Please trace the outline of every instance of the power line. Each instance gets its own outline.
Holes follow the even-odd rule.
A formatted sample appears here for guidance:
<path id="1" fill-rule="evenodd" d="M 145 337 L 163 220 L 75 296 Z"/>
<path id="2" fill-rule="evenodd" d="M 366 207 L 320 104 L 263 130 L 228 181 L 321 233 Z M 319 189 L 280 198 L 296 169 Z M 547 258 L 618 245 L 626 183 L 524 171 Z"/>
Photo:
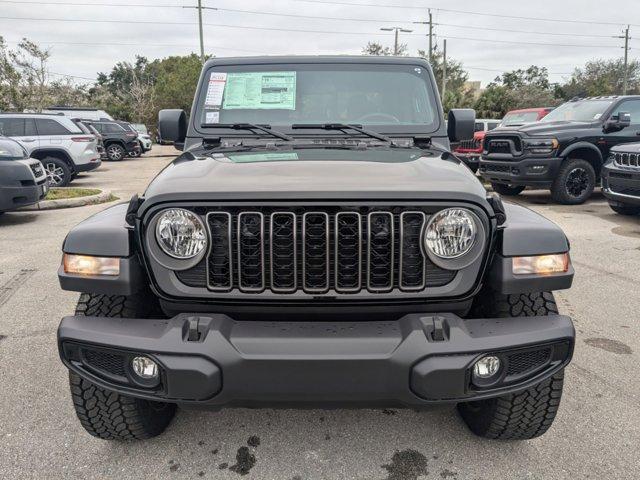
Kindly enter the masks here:
<path id="1" fill-rule="evenodd" d="M 129 46 L 146 47 L 150 46 L 155 47 L 170 47 L 195 48 L 195 44 L 165 44 L 149 43 L 145 42 L 144 44 L 139 43 L 122 43 L 100 42 L 89 42 L 67 41 L 45 41 L 35 40 L 48 45 L 68 45 L 72 46 L 76 45 L 85 46 Z M 223 47 L 215 45 L 211 45 L 212 49 L 234 51 L 257 54 L 267 54 L 266 52 L 262 51 L 232 47 Z M 22 43 L 19 41 L 7 41 L 5 43 L 16 44 Z"/>
<path id="2" fill-rule="evenodd" d="M 577 37 L 594 38 L 613 38 L 613 35 L 595 34 L 579 34 L 559 32 L 545 32 L 524 30 L 495 28 L 487 27 L 480 27 L 472 25 L 465 25 L 442 23 L 438 23 L 434 25 L 458 28 L 464 28 L 470 30 L 480 30 L 502 32 L 527 34 L 561 36 Z"/>
<path id="3" fill-rule="evenodd" d="M 279 31 L 299 33 L 312 33 L 350 35 L 389 36 L 395 34 L 376 32 L 356 32 L 346 31 L 324 30 L 293 29 L 274 27 L 261 27 L 255 26 L 203 23 L 203 25 L 221 28 L 230 28 L 256 30 L 271 31 Z M 35 21 L 85 22 L 88 23 L 116 23 L 121 24 L 125 23 L 136 24 L 165 25 L 197 25 L 197 23 L 189 22 L 167 22 L 128 20 L 81 19 L 40 18 L 28 17 L 12 17 L 0 16 L 0 19 Z M 523 41 L 500 40 L 463 37 L 458 37 L 447 35 L 448 38 L 466 41 L 473 41 L 493 43 L 548 46 L 555 47 L 600 48 L 618 48 L 614 45 L 563 44 Z M 408 35 L 417 36 L 423 36 L 423 34 L 417 33 L 408 34 Z"/>
<path id="4" fill-rule="evenodd" d="M 622 26 L 624 22 L 617 23 L 615 22 L 606 22 L 586 20 L 571 20 L 550 18 L 532 17 L 508 15 L 471 11 L 449 9 L 424 6 L 389 4 L 385 5 L 368 3 L 356 3 L 340 1 L 326 0 L 292 0 L 297 2 L 353 6 L 387 8 L 414 9 L 418 9 L 423 10 L 429 8 L 438 11 L 452 13 L 459 13 L 482 16 L 526 20 L 566 23 Z M 640 24 L 630 24 L 633 26 L 640 26 Z"/>

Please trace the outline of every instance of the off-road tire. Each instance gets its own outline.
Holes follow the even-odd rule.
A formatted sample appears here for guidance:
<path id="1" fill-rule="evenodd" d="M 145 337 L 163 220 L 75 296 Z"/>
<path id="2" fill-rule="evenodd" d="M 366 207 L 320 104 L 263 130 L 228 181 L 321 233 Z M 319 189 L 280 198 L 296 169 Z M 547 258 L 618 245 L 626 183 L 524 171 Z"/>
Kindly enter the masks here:
<path id="1" fill-rule="evenodd" d="M 65 161 L 56 157 L 46 157 L 40 161 L 45 169 L 50 187 L 66 187 L 73 180 L 71 169 Z"/>
<path id="2" fill-rule="evenodd" d="M 106 146 L 106 153 L 108 160 L 113 161 L 120 161 L 124 159 L 126 155 L 126 151 L 123 146 L 117 143 L 113 143 Z"/>
<path id="3" fill-rule="evenodd" d="M 563 369 L 551 377 L 521 392 L 484 400 L 460 403 L 456 406 L 462 418 L 472 432 L 479 436 L 492 439 L 519 440 L 531 439 L 541 435 L 549 429 L 558 410 L 562 393 L 563 379 Z M 558 314 L 558 309 L 553 294 L 549 292 L 542 292 L 525 294 L 503 295 L 485 288 L 477 297 L 477 303 L 472 307 L 471 315 L 477 318 L 492 318 L 525 317 Z"/>
<path id="4" fill-rule="evenodd" d="M 171 422 L 176 410 L 175 404 L 150 401 L 127 396 L 105 389 L 81 377 L 74 372 L 70 372 L 69 379 L 71 394 L 77 416 L 87 432 L 96 437 L 108 440 L 118 440 L 147 439 L 161 434 Z M 147 292 L 129 296 L 94 294 L 83 293 L 79 298 L 75 314 L 81 316 L 115 317 L 120 318 L 151 318 L 162 315 L 157 300 Z"/>
<path id="5" fill-rule="evenodd" d="M 552 197 L 556 203 L 571 205 L 582 204 L 591 196 L 594 190 L 596 182 L 596 173 L 592 165 L 585 160 L 574 158 L 568 158 L 562 164 L 557 175 L 552 184 L 551 191 Z"/>
<path id="6" fill-rule="evenodd" d="M 610 203 L 609 206 L 614 212 L 618 214 L 627 216 L 638 215 L 640 214 L 640 206 L 626 205 L 615 205 Z"/>
<path id="7" fill-rule="evenodd" d="M 505 196 L 518 196 L 521 192 L 525 190 L 526 186 L 519 186 L 511 185 L 496 183 L 492 182 L 491 185 L 493 190 L 499 194 Z"/>

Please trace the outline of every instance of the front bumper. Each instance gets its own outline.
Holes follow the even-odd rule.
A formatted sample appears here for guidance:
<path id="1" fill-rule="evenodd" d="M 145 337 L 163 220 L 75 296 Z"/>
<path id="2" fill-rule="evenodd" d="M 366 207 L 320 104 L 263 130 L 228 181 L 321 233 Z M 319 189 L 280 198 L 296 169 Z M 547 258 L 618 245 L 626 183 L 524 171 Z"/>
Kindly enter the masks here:
<path id="1" fill-rule="evenodd" d="M 620 167 L 610 162 L 603 166 L 602 173 L 602 190 L 605 197 L 612 203 L 627 205 L 640 205 L 640 169 L 636 167 Z"/>
<path id="2" fill-rule="evenodd" d="M 108 389 L 136 397 L 172 402 L 194 407 L 307 405 L 312 406 L 420 406 L 485 398 L 522 390 L 547 378 L 570 362 L 575 336 L 572 320 L 565 316 L 520 317 L 497 319 L 463 319 L 451 313 L 435 314 L 409 314 L 398 320 L 382 322 L 268 322 L 236 321 L 225 315 L 179 315 L 167 320 L 105 318 L 76 316 L 63 318 L 58 331 L 59 352 L 65 365 L 80 376 Z M 499 380 L 491 386 L 474 387 L 470 373 L 473 363 L 486 352 L 498 355 L 504 360 Z M 129 368 L 131 357 L 140 354 L 153 358 L 161 367 L 160 384 L 151 389 L 139 385 Z M 529 358 L 529 353 L 543 362 L 527 372 L 512 371 L 512 365 L 523 366 L 522 358 Z"/>
<path id="3" fill-rule="evenodd" d="M 34 204 L 44 199 L 49 189 L 47 181 L 45 180 L 36 185 L 15 187 L 4 187 L 0 188 L 0 212 L 9 211 Z"/>
<path id="4" fill-rule="evenodd" d="M 563 160 L 562 158 L 552 158 L 530 157 L 515 161 L 504 159 L 498 159 L 482 157 L 479 162 L 479 172 L 481 177 L 485 180 L 490 182 L 521 186 L 532 186 L 542 188 L 549 188 L 557 175 Z"/>

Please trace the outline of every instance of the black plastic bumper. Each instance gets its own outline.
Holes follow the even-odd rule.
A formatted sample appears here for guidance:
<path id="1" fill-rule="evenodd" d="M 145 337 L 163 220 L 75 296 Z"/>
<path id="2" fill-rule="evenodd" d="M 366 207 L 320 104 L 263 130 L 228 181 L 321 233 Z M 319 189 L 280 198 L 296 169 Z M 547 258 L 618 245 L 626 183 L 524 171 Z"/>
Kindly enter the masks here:
<path id="1" fill-rule="evenodd" d="M 43 199 L 48 191 L 48 185 L 46 181 L 39 184 L 29 186 L 11 187 L 4 187 L 0 188 L 0 212 L 15 210 L 21 207 L 35 204 Z"/>
<path id="2" fill-rule="evenodd" d="M 602 170 L 602 189 L 604 196 L 608 199 L 610 203 L 626 205 L 640 205 L 640 169 L 632 167 L 630 168 L 621 168 L 611 163 L 607 163 Z"/>
<path id="3" fill-rule="evenodd" d="M 479 173 L 483 179 L 490 182 L 524 186 L 533 186 L 541 188 L 549 188 L 557 174 L 562 162 L 563 158 L 536 158 L 532 157 L 516 161 L 487 158 L 482 157 L 479 162 Z"/>
<path id="4" fill-rule="evenodd" d="M 94 170 L 101 166 L 101 159 L 96 160 L 88 163 L 76 165 L 75 166 L 74 168 L 76 172 L 86 172 Z"/>
<path id="5" fill-rule="evenodd" d="M 311 406 L 416 406 L 484 398 L 521 390 L 550 376 L 568 363 L 572 354 L 575 334 L 571 319 L 565 316 L 528 317 L 464 320 L 452 314 L 434 315 L 409 314 L 396 321 L 380 322 L 264 322 L 236 321 L 224 315 L 197 316 L 182 314 L 167 320 L 155 320 L 85 317 L 67 317 L 62 320 L 58 332 L 60 355 L 66 366 L 83 377 L 106 388 L 132 396 L 168 401 L 197 407 L 306 405 Z M 473 363 L 485 353 L 497 354 L 504 361 L 499 380 L 484 388 L 474 387 L 470 374 Z M 161 366 L 161 381 L 155 388 L 146 388 L 136 381 L 129 367 L 132 356 L 146 354 Z M 546 355 L 537 366 L 526 373 L 514 371 L 515 359 L 540 351 Z"/>

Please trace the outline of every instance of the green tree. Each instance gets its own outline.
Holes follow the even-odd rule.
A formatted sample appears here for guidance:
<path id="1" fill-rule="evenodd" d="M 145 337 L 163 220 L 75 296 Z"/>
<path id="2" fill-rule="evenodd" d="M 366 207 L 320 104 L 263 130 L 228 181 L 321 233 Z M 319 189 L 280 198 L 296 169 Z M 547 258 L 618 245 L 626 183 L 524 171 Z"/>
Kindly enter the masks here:
<path id="1" fill-rule="evenodd" d="M 381 44 L 377 42 L 368 42 L 366 46 L 362 50 L 363 55 L 384 56 L 392 56 L 394 53 L 393 48 L 389 47 L 390 46 L 385 47 Z M 408 49 L 406 44 L 398 44 L 398 56 L 408 56 Z"/>
<path id="2" fill-rule="evenodd" d="M 446 89 L 443 101 L 443 106 L 445 113 L 454 108 L 468 108 L 473 106 L 474 100 L 473 93 L 465 86 L 468 79 L 468 73 L 465 71 L 462 63 L 448 56 L 446 64 Z M 431 64 L 438 88 L 438 92 L 442 92 L 443 88 L 444 54 L 436 45 L 432 54 Z M 424 58 L 428 58 L 428 54 L 423 50 L 418 50 L 418 55 Z"/>
<path id="3" fill-rule="evenodd" d="M 616 59 L 610 60 L 598 59 L 589 62 L 582 68 L 576 68 L 569 81 L 558 87 L 558 95 L 568 100 L 574 97 L 579 97 L 609 95 L 617 95 L 622 94 L 623 89 L 624 67 L 624 59 Z M 640 94 L 640 62 L 633 60 L 628 63 L 628 94 Z"/>

